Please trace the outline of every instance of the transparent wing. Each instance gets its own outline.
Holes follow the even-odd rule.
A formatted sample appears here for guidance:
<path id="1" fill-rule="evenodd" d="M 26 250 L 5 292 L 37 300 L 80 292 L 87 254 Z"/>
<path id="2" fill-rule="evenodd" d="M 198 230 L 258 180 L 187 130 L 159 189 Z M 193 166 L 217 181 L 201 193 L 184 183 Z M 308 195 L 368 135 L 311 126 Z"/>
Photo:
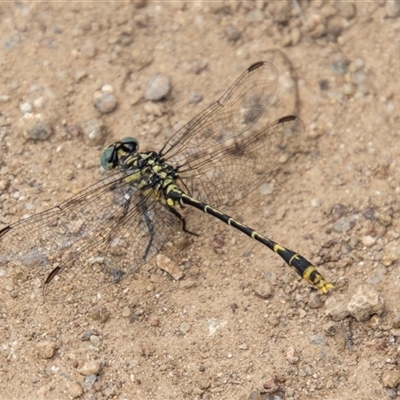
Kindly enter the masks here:
<path id="1" fill-rule="evenodd" d="M 286 162 L 294 155 L 304 150 L 304 125 L 298 117 L 292 116 L 287 116 L 260 130 L 254 134 L 247 137 L 242 136 L 237 140 L 226 141 L 224 146 L 199 153 L 197 159 L 191 163 L 189 167 L 185 166 L 180 173 L 180 177 L 188 190 L 197 199 L 217 207 L 223 204 L 233 204 L 247 195 L 262 183 L 273 178 Z"/>
<path id="2" fill-rule="evenodd" d="M 4 228 L 0 233 L 0 262 L 19 261 L 27 267 L 38 263 L 41 267 L 38 275 L 46 277 L 44 288 L 46 299 L 51 302 L 73 301 L 97 292 L 101 286 L 117 281 L 139 266 L 150 260 L 160 249 L 181 227 L 181 220 L 169 211 L 160 201 L 158 190 L 149 191 L 146 198 L 141 190 L 135 187 L 135 181 L 126 184 L 123 173 L 118 173 L 93 185 L 52 209 Z M 97 274 L 98 269 L 103 273 Z"/>
<path id="3" fill-rule="evenodd" d="M 59 265 L 53 264 L 54 269 L 46 280 L 44 287 L 45 299 L 50 302 L 75 302 L 79 299 L 94 297 L 109 297 L 113 290 L 121 291 L 124 283 L 129 284 L 131 275 L 138 267 L 147 262 L 158 252 L 166 242 L 175 236 L 177 231 L 181 228 L 181 220 L 153 197 L 144 197 L 138 189 L 127 202 L 126 192 L 122 197 L 125 202 L 118 216 L 108 220 L 103 224 L 77 247 L 71 249 L 65 253 Z M 118 282 L 118 286 L 109 286 Z"/>
<path id="4" fill-rule="evenodd" d="M 300 118 L 293 116 L 287 116 L 264 128 L 246 138 L 241 137 L 240 141 L 227 142 L 225 148 L 218 147 L 218 151 L 204 152 L 199 155 L 196 165 L 183 169 L 179 175 L 182 181 L 192 196 L 201 201 L 217 207 L 223 204 L 232 204 L 246 196 L 263 182 L 271 180 L 288 160 L 294 155 L 306 149 L 303 136 L 304 126 Z"/>
<path id="5" fill-rule="evenodd" d="M 197 154 L 214 148 L 246 131 L 257 122 L 274 99 L 274 95 L 279 76 L 276 67 L 270 62 L 259 62 L 249 67 L 227 91 L 222 97 L 193 119 L 172 136 L 163 148 L 160 153 L 170 163 L 175 166 L 185 165 L 189 167 L 197 158 Z"/>
<path id="6" fill-rule="evenodd" d="M 115 201 L 114 189 L 123 182 L 124 174 L 120 172 L 104 179 L 89 187 L 57 206 L 42 213 L 37 214 L 29 218 L 21 220 L 0 230 L 0 262 L 15 260 L 21 261 L 26 266 L 44 258 L 50 254 L 67 248 L 92 232 L 115 213 Z"/>

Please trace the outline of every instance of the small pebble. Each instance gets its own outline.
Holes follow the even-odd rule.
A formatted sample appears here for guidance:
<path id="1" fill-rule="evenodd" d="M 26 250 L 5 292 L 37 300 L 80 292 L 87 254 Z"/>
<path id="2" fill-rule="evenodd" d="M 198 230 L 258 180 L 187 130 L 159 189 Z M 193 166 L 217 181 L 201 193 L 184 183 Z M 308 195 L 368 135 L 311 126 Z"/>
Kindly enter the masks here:
<path id="1" fill-rule="evenodd" d="M 313 198 L 311 201 L 311 206 L 314 207 L 320 207 L 321 205 L 321 200 L 317 198 Z"/>
<path id="2" fill-rule="evenodd" d="M 343 86 L 343 94 L 345 94 L 347 96 L 351 96 L 355 93 L 356 89 L 356 87 L 353 83 L 349 82 L 346 82 Z"/>
<path id="3" fill-rule="evenodd" d="M 229 25 L 225 27 L 225 33 L 229 41 L 236 41 L 240 38 L 241 34 L 241 33 L 238 28 L 231 24 L 229 24 Z"/>
<path id="4" fill-rule="evenodd" d="M 352 80 L 354 84 L 359 85 L 360 85 L 364 84 L 367 78 L 367 77 L 364 71 L 356 71 L 352 76 Z"/>
<path id="5" fill-rule="evenodd" d="M 308 302 L 308 306 L 313 309 L 317 309 L 322 307 L 323 304 L 320 295 L 317 293 L 313 292 L 310 294 L 310 298 Z"/>
<path id="6" fill-rule="evenodd" d="M 44 99 L 46 98 L 42 96 L 37 97 L 39 98 L 34 99 L 33 104 L 34 107 L 36 111 L 38 111 L 42 110 L 46 107 L 48 99 Z"/>
<path id="7" fill-rule="evenodd" d="M 86 341 L 89 340 L 92 335 L 99 335 L 99 332 L 95 329 L 90 329 L 84 333 L 81 338 L 82 341 Z"/>
<path id="8" fill-rule="evenodd" d="M 371 316 L 375 314 L 380 316 L 384 311 L 384 304 L 383 300 L 379 295 L 377 291 L 372 286 L 368 285 L 359 285 L 355 293 L 352 297 L 347 307 L 349 312 L 357 321 L 362 322 L 369 320 Z"/>
<path id="9" fill-rule="evenodd" d="M 188 247 L 188 246 L 190 243 L 188 239 L 187 235 L 177 235 L 176 237 L 172 239 L 172 242 L 175 247 L 179 250 L 183 250 Z"/>
<path id="10" fill-rule="evenodd" d="M 98 146 L 103 144 L 105 139 L 106 134 L 107 134 L 105 126 L 100 119 L 94 119 L 85 121 L 81 125 L 81 129 L 83 134 L 84 142 L 90 146 Z"/>
<path id="11" fill-rule="evenodd" d="M 277 1 L 275 2 L 271 2 L 268 6 L 268 10 L 270 13 L 273 20 L 276 24 L 287 25 L 293 14 L 292 13 L 292 8 L 294 8 L 287 3 L 289 2 L 281 1 Z"/>
<path id="12" fill-rule="evenodd" d="M 338 17 L 329 18 L 327 23 L 326 26 L 326 35 L 329 41 L 336 41 L 337 39 L 341 34 L 343 30 L 344 26 L 343 20 L 342 18 L 338 16 Z"/>
<path id="13" fill-rule="evenodd" d="M 384 266 L 387 267 L 391 266 L 396 260 L 397 258 L 392 255 L 388 254 L 384 254 L 382 257 L 381 261 Z"/>
<path id="14" fill-rule="evenodd" d="M 347 74 L 349 65 L 350 65 L 350 61 L 347 59 L 343 59 L 345 60 L 340 60 L 332 62 L 331 65 L 331 69 L 338 74 L 343 76 Z"/>
<path id="15" fill-rule="evenodd" d="M 122 316 L 122 317 L 126 318 L 130 316 L 131 314 L 131 309 L 129 307 L 125 306 L 122 310 L 121 314 Z"/>
<path id="16" fill-rule="evenodd" d="M 74 78 L 75 82 L 80 82 L 85 78 L 89 75 L 88 74 L 86 70 L 80 69 L 74 71 Z"/>
<path id="17" fill-rule="evenodd" d="M 326 34 L 326 28 L 324 22 L 319 14 L 311 14 L 307 19 L 306 29 L 307 28 L 313 38 L 319 38 Z"/>
<path id="18" fill-rule="evenodd" d="M 184 322 L 180 325 L 180 332 L 182 332 L 184 334 L 188 333 L 190 331 L 191 327 L 190 323 Z"/>
<path id="19" fill-rule="evenodd" d="M 39 388 L 36 392 L 37 399 L 38 398 L 48 398 L 50 393 L 53 389 L 53 387 L 51 384 L 47 384 Z"/>
<path id="20" fill-rule="evenodd" d="M 259 22 L 263 21 L 265 16 L 263 11 L 258 9 L 254 9 L 254 10 L 249 11 L 247 15 L 246 16 L 246 22 Z"/>
<path id="21" fill-rule="evenodd" d="M 67 380 L 66 383 L 66 388 L 69 395 L 72 399 L 78 398 L 83 394 L 83 390 L 81 385 L 78 382 L 74 381 L 70 382 L 72 381 Z"/>
<path id="22" fill-rule="evenodd" d="M 386 339 L 384 338 L 377 338 L 374 342 L 374 346 L 376 350 L 381 351 L 385 349 L 386 347 Z"/>
<path id="23" fill-rule="evenodd" d="M 94 361 L 89 361 L 87 362 L 80 368 L 78 370 L 79 373 L 86 376 L 91 375 L 96 375 L 100 372 L 101 368 L 101 366 L 100 362 L 93 360 Z"/>
<path id="24" fill-rule="evenodd" d="M 318 334 L 310 336 L 309 341 L 310 344 L 313 345 L 324 346 L 326 345 L 326 341 L 324 336 L 321 334 Z"/>
<path id="25" fill-rule="evenodd" d="M 155 101 L 159 101 L 168 95 L 171 89 L 171 85 L 170 78 L 164 74 L 155 73 L 150 76 L 145 92 L 144 97 L 147 100 Z"/>
<path id="26" fill-rule="evenodd" d="M 101 306 L 103 307 L 97 308 L 95 309 L 90 312 L 90 315 L 93 320 L 98 321 L 102 323 L 104 323 L 109 319 L 110 315 L 109 311 L 108 310 L 105 306 Z"/>
<path id="27" fill-rule="evenodd" d="M 102 391 L 106 399 L 107 398 L 111 398 L 115 393 L 115 391 L 113 387 L 107 386 L 109 387 L 107 387 Z"/>
<path id="28" fill-rule="evenodd" d="M 161 254 L 158 254 L 156 259 L 157 265 L 159 268 L 165 271 L 172 276 L 174 280 L 179 280 L 183 277 L 183 273 L 180 267 L 174 262 L 169 258 Z"/>
<path id="29" fill-rule="evenodd" d="M 8 178 L 6 177 L 3 178 L 5 179 L 0 180 L 0 191 L 3 192 L 8 189 L 9 185 L 10 187 L 10 182 Z"/>
<path id="30" fill-rule="evenodd" d="M 92 42 L 88 40 L 82 45 L 81 50 L 82 54 L 84 54 L 87 58 L 91 59 L 91 58 L 95 57 L 96 53 L 96 49 L 93 43 L 94 42 Z"/>
<path id="31" fill-rule="evenodd" d="M 93 103 L 97 110 L 103 114 L 107 114 L 113 112 L 116 108 L 118 103 L 116 98 L 113 92 L 105 91 L 107 92 L 97 92 L 94 94 Z"/>
<path id="32" fill-rule="evenodd" d="M 101 341 L 99 337 L 95 335 L 91 335 L 90 337 L 90 341 L 91 345 L 97 348 L 101 345 Z"/>
<path id="33" fill-rule="evenodd" d="M 299 358 L 298 355 L 293 347 L 290 347 L 287 352 L 286 355 L 286 359 L 290 364 L 295 365 L 299 362 Z"/>
<path id="34" fill-rule="evenodd" d="M 27 102 L 22 102 L 19 107 L 21 112 L 24 114 L 33 112 L 32 111 L 32 107 L 31 103 Z"/>
<path id="35" fill-rule="evenodd" d="M 259 188 L 260 194 L 266 196 L 264 195 L 269 195 L 273 193 L 274 187 L 274 183 L 272 182 L 270 183 L 265 183 L 261 184 Z"/>
<path id="36" fill-rule="evenodd" d="M 390 399 L 396 399 L 398 398 L 397 393 L 397 389 L 391 388 L 387 388 L 385 392 L 386 396 Z"/>
<path id="37" fill-rule="evenodd" d="M 66 178 L 65 179 L 70 181 L 71 180 L 75 177 L 75 173 L 72 169 L 68 168 L 66 168 L 62 171 L 62 175 Z"/>
<path id="38" fill-rule="evenodd" d="M 252 391 L 247 399 L 248 400 L 263 400 L 262 394 L 257 391 L 253 391 L 253 393 Z"/>
<path id="39" fill-rule="evenodd" d="M 205 377 L 201 377 L 198 382 L 199 388 L 203 391 L 207 390 L 211 385 L 211 382 Z"/>
<path id="40" fill-rule="evenodd" d="M 8 103 L 10 100 L 12 98 L 8 95 L 0 95 L 0 102 L 4 103 Z"/>
<path id="41" fill-rule="evenodd" d="M 194 74 L 198 75 L 208 67 L 208 60 L 206 59 L 202 59 L 196 62 L 195 62 L 191 69 Z"/>
<path id="42" fill-rule="evenodd" d="M 400 371 L 396 370 L 387 370 L 383 372 L 381 380 L 384 387 L 389 388 L 393 388 L 397 387 L 400 383 Z"/>
<path id="43" fill-rule="evenodd" d="M 391 225 L 392 223 L 392 215 L 388 213 L 381 213 L 378 218 L 378 220 L 383 226 L 387 227 Z"/>
<path id="44" fill-rule="evenodd" d="M 356 222 L 352 219 L 348 217 L 342 217 L 332 225 L 332 230 L 337 233 L 341 233 L 346 232 L 353 228 L 355 226 Z"/>
<path id="45" fill-rule="evenodd" d="M 152 327 L 158 327 L 160 325 L 160 321 L 158 317 L 156 315 L 152 314 L 151 314 L 148 319 L 149 322 Z"/>
<path id="46" fill-rule="evenodd" d="M 355 17 L 356 11 L 355 5 L 351 2 L 344 1 L 346 2 L 336 2 L 334 3 L 335 7 L 340 15 L 344 17 L 345 19 L 349 20 Z"/>
<path id="47" fill-rule="evenodd" d="M 358 57 L 350 63 L 349 68 L 348 67 L 349 72 L 353 73 L 363 68 L 365 63 L 363 59 L 359 57 Z"/>
<path id="48" fill-rule="evenodd" d="M 89 391 L 93 386 L 96 383 L 97 379 L 97 375 L 96 375 L 92 374 L 94 375 L 89 375 L 85 376 L 85 377 L 84 381 L 82 385 L 85 390 L 85 391 Z"/>
<path id="49" fill-rule="evenodd" d="M 131 53 L 131 58 L 134 65 L 137 70 L 142 69 L 147 66 L 151 64 L 153 61 L 153 57 L 148 51 L 144 51 L 140 49 L 135 46 Z"/>
<path id="50" fill-rule="evenodd" d="M 363 236 L 361 240 L 362 240 L 363 245 L 367 247 L 370 247 L 374 245 L 377 239 L 369 235 L 365 235 L 367 236 Z"/>
<path id="51" fill-rule="evenodd" d="M 54 342 L 50 341 L 45 341 L 38 343 L 36 347 L 38 351 L 38 354 L 44 359 L 49 359 L 53 357 L 56 349 L 56 346 Z"/>
<path id="52" fill-rule="evenodd" d="M 337 221 L 341 218 L 347 215 L 347 210 L 345 206 L 342 204 L 338 203 L 334 205 L 331 210 L 331 214 L 332 222 L 336 222 Z"/>
<path id="53" fill-rule="evenodd" d="M 27 113 L 22 117 L 21 122 L 22 127 L 23 131 L 23 136 L 28 139 L 41 140 L 46 140 L 52 135 L 53 131 L 52 127 L 47 120 L 44 119 L 41 114 L 35 114 Z"/>
<path id="54" fill-rule="evenodd" d="M 272 287 L 269 283 L 265 282 L 261 282 L 254 288 L 254 292 L 256 296 L 264 300 L 267 299 L 268 299 L 272 296 L 273 292 Z"/>
<path id="55" fill-rule="evenodd" d="M 216 14 L 224 10 L 224 1 L 222 0 L 214 0 L 208 4 L 210 13 Z"/>
<path id="56" fill-rule="evenodd" d="M 320 81 L 319 82 L 319 87 L 321 91 L 327 91 L 329 88 L 329 81 L 325 79 L 324 79 Z"/>
<path id="57" fill-rule="evenodd" d="M 140 352 L 143 357 L 149 357 L 153 355 L 155 351 L 154 347 L 149 343 L 142 343 L 141 345 Z"/>
<path id="58" fill-rule="evenodd" d="M 323 325 L 323 330 L 325 334 L 325 335 L 330 336 L 335 336 L 337 332 L 336 326 L 337 325 L 333 322 L 330 321 Z"/>
<path id="59" fill-rule="evenodd" d="M 196 104 L 200 103 L 203 99 L 203 95 L 200 92 L 196 91 L 192 91 L 189 95 L 188 100 L 190 105 L 191 104 Z"/>
<path id="60" fill-rule="evenodd" d="M 390 18 L 394 18 L 399 16 L 400 14 L 400 1 L 398 0 L 386 0 L 385 7 L 386 16 Z"/>
<path id="61" fill-rule="evenodd" d="M 347 307 L 348 301 L 348 297 L 344 295 L 338 295 L 333 297 L 328 298 L 325 302 L 325 307 L 326 309 L 325 314 L 331 317 L 333 321 L 341 321 L 346 318 L 349 314 Z"/>
<path id="62" fill-rule="evenodd" d="M 392 319 L 392 327 L 396 329 L 399 329 L 400 327 L 400 312 L 397 312 Z"/>
<path id="63" fill-rule="evenodd" d="M 160 117 L 163 115 L 164 111 L 164 109 L 161 104 L 158 103 L 148 102 L 144 104 L 143 108 L 145 112 L 149 115 L 153 115 L 156 117 Z"/>

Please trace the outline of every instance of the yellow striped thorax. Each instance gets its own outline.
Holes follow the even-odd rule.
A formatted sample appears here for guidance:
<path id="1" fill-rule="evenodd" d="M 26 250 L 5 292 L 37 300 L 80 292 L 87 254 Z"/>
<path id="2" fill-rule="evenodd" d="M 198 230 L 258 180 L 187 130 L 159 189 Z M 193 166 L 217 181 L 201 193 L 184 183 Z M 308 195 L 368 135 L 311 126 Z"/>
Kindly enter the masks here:
<path id="1" fill-rule="evenodd" d="M 165 162 L 157 152 L 152 151 L 140 153 L 137 152 L 139 146 L 137 140 L 131 137 L 127 137 L 112 144 L 102 152 L 100 163 L 103 169 L 110 170 L 118 167 L 126 176 L 123 180 L 123 182 L 141 190 L 144 196 L 156 199 L 161 202 L 170 206 L 176 207 L 180 207 L 179 203 L 170 198 L 169 193 L 176 191 L 182 193 L 182 191 L 176 184 L 178 173 L 175 168 Z"/>

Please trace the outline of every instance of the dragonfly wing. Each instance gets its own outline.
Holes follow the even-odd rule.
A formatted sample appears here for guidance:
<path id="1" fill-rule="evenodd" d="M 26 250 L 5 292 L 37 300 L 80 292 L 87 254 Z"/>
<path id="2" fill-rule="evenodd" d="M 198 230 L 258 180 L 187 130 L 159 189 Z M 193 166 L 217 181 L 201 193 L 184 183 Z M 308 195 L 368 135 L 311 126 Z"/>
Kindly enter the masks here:
<path id="1" fill-rule="evenodd" d="M 17 222 L 4 228 L 0 232 L 0 262 L 7 262 L 12 260 L 19 261 L 26 265 L 30 265 L 45 258 L 50 254 L 65 250 L 92 232 L 107 219 L 111 217 L 119 206 L 115 202 L 115 189 L 123 183 L 124 174 L 120 172 L 100 181 L 77 194 L 54 208 Z"/>
<path id="2" fill-rule="evenodd" d="M 231 139 L 250 129 L 261 117 L 274 99 L 274 95 L 279 75 L 275 66 L 268 62 L 258 62 L 247 69 L 218 101 L 214 103 L 188 123 L 172 136 L 161 151 L 162 156 L 174 165 L 184 165 L 199 153 L 206 151 Z"/>
<path id="3" fill-rule="evenodd" d="M 125 200 L 119 213 L 101 225 L 91 234 L 67 253 L 65 253 L 63 259 L 57 264 L 49 275 L 44 285 L 45 298 L 49 303 L 75 302 L 79 299 L 88 298 L 102 298 L 109 297 L 119 292 L 130 283 L 132 274 L 136 269 L 150 260 L 162 247 L 166 242 L 172 238 L 181 227 L 181 221 L 176 215 L 168 211 L 157 198 L 157 191 L 144 198 L 140 190 L 128 193 L 129 189 L 125 187 L 126 193 L 121 193 L 121 199 Z"/>
<path id="4" fill-rule="evenodd" d="M 304 125 L 298 117 L 288 116 L 281 119 L 246 138 L 242 138 L 237 141 L 233 141 L 223 149 L 219 147 L 216 151 L 201 154 L 180 173 L 180 177 L 194 197 L 199 200 L 217 207 L 221 205 L 231 205 L 246 196 L 263 182 L 273 179 L 286 163 L 290 159 L 296 154 L 305 150 Z"/>

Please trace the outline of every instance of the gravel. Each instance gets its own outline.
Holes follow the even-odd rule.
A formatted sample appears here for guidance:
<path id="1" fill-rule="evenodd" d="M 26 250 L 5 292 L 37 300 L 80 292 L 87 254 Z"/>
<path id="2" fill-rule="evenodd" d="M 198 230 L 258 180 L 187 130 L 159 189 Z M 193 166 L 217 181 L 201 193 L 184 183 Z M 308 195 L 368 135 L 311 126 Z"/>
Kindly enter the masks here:
<path id="1" fill-rule="evenodd" d="M 159 101 L 165 98 L 169 93 L 171 89 L 171 85 L 170 78 L 166 75 L 161 74 L 159 73 L 155 73 L 150 76 L 145 92 L 144 97 L 147 100 L 155 101 Z"/>
<path id="2" fill-rule="evenodd" d="M 107 133 L 106 128 L 103 122 L 99 119 L 93 119 L 85 121 L 81 124 L 81 129 L 83 133 L 83 137 L 86 144 L 90 146 L 98 146 L 103 144 Z"/>
<path id="3" fill-rule="evenodd" d="M 53 132 L 53 128 L 50 122 L 43 117 L 42 114 L 38 114 L 26 113 L 20 121 L 22 127 L 23 135 L 26 139 L 41 140 L 47 140 L 51 136 Z"/>
<path id="4" fill-rule="evenodd" d="M 97 361 L 94 360 L 86 362 L 80 369 L 79 367 L 78 371 L 79 373 L 86 376 L 92 375 L 96 375 L 100 372 L 101 368 L 101 363 Z"/>
<path id="5" fill-rule="evenodd" d="M 109 85 L 104 85 L 100 91 L 95 92 L 93 99 L 93 103 L 96 109 L 103 114 L 107 114 L 112 112 L 117 108 L 118 102 L 116 97 L 113 91 L 113 88 Z"/>

